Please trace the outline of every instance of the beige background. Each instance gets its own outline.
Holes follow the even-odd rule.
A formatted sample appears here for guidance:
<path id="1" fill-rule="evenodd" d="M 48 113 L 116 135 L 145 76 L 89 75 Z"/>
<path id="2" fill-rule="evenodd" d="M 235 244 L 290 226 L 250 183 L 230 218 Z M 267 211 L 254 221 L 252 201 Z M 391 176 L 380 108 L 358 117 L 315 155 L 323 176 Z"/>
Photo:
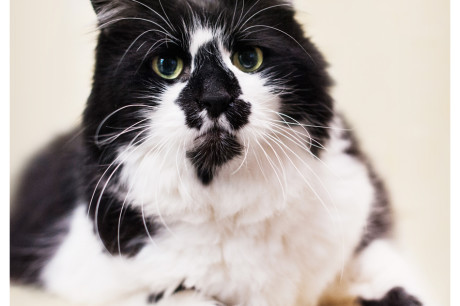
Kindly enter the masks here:
<path id="1" fill-rule="evenodd" d="M 449 305 L 449 2 L 445 0 L 299 0 L 295 2 L 299 10 L 298 18 L 305 26 L 306 31 L 323 51 L 331 65 L 330 71 L 337 83 L 333 92 L 338 105 L 349 118 L 361 140 L 364 148 L 370 155 L 389 186 L 399 219 L 398 241 L 437 305 Z M 78 124 L 83 106 L 90 89 L 95 33 L 95 18 L 88 0 L 13 0 L 11 4 L 11 177 L 13 190 L 21 168 L 34 151 L 56 135 Z M 53 305 L 49 297 L 19 288 L 13 288 L 11 296 L 12 305 Z M 53 301 L 57 305 L 63 305 L 58 301 Z"/>

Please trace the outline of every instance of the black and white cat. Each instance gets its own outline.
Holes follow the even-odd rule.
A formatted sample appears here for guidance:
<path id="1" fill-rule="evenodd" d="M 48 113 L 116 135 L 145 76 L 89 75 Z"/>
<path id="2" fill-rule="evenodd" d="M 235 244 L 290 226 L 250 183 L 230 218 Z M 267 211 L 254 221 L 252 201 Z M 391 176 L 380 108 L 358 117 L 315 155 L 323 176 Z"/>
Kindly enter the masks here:
<path id="1" fill-rule="evenodd" d="M 354 300 L 360 305 L 422 305 L 404 265 L 391 243 L 392 214 L 383 185 L 358 147 L 352 134 L 336 111 L 328 91 L 331 84 L 324 59 L 294 19 L 294 9 L 288 1 L 276 0 L 92 0 L 100 25 L 93 86 L 80 128 L 54 142 L 32 162 L 19 189 L 11 222 L 11 279 L 15 282 L 40 285 L 47 290 L 77 302 L 114 305 L 318 305 L 322 301 Z"/>

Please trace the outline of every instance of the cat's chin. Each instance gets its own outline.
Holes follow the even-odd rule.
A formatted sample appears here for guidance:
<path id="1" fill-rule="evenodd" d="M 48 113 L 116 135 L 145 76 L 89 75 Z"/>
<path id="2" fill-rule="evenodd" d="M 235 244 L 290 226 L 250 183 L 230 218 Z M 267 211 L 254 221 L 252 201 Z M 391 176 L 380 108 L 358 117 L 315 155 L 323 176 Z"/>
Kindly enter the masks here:
<path id="1" fill-rule="evenodd" d="M 236 136 L 221 128 L 215 127 L 195 139 L 195 147 L 187 152 L 187 158 L 189 158 L 196 169 L 198 176 L 203 183 L 204 184 L 209 184 L 212 180 L 219 167 L 220 167 L 238 155 L 242 154 L 243 147 L 237 140 Z"/>

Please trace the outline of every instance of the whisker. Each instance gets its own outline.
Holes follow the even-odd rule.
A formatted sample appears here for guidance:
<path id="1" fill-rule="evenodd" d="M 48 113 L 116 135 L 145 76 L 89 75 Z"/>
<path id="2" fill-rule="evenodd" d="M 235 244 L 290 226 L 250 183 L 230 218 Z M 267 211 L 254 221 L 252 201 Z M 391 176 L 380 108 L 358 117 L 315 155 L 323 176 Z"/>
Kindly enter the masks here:
<path id="1" fill-rule="evenodd" d="M 111 143 L 121 136 L 125 134 L 133 131 L 139 129 L 149 127 L 149 125 L 145 125 L 137 126 L 138 125 L 148 120 L 149 120 L 149 118 L 145 118 L 145 119 L 139 121 L 133 124 L 121 132 L 117 133 L 116 134 L 111 136 L 110 134 L 106 135 L 99 135 L 99 136 L 95 143 L 98 147 L 99 146 Z M 108 138 L 101 140 L 99 140 L 100 136 L 109 136 Z"/>
<path id="2" fill-rule="evenodd" d="M 246 147 L 245 154 L 241 163 L 237 169 L 230 174 L 233 175 L 237 173 L 242 167 L 245 162 L 246 162 L 248 153 L 250 146 L 250 140 L 248 137 L 248 142 L 247 146 L 243 137 L 243 146 L 245 146 Z"/>
<path id="3" fill-rule="evenodd" d="M 143 47 L 146 42 L 147 44 L 147 41 L 145 41 L 136 49 L 136 53 L 137 52 Z"/>
<path id="4" fill-rule="evenodd" d="M 285 186 L 287 186 L 287 179 L 286 174 L 284 169 L 283 164 L 278 154 L 271 144 L 267 140 L 265 137 L 260 138 L 269 146 L 275 155 L 278 162 L 282 171 L 284 180 Z"/>
<path id="5" fill-rule="evenodd" d="M 247 14 L 251 12 L 255 5 L 256 5 L 261 1 L 259 0 L 258 0 L 247 10 L 246 11 L 244 15 L 243 16 L 244 6 L 244 0 L 243 1 L 243 5 L 241 11 L 240 17 L 235 27 L 236 30 L 242 27 L 239 26 L 241 20 L 241 22 L 243 22 L 245 17 L 247 16 Z"/>
<path id="6" fill-rule="evenodd" d="M 134 107 L 140 107 L 150 109 L 154 109 L 153 107 L 144 105 L 142 104 L 131 104 L 119 108 L 112 112 L 104 118 L 98 126 L 95 133 L 94 139 L 95 143 L 98 143 L 98 136 L 102 127 L 107 121 L 109 119 L 115 114 L 127 108 Z"/>
<path id="7" fill-rule="evenodd" d="M 174 32 L 174 28 L 168 16 L 165 11 L 163 6 L 161 0 L 159 0 L 159 3 L 163 12 L 169 23 L 168 24 Z"/>
<path id="8" fill-rule="evenodd" d="M 172 31 L 175 31 L 175 29 L 172 25 L 168 17 L 168 21 L 156 11 L 149 6 L 139 1 L 135 0 L 130 0 L 141 5 L 145 7 L 149 10 L 154 13 L 160 18 L 170 27 Z M 159 1 L 162 9 L 165 14 L 166 18 L 167 17 L 166 13 L 164 11 L 163 7 L 161 3 L 161 1 Z M 169 24 L 168 22 L 169 20 Z"/>
<path id="9" fill-rule="evenodd" d="M 272 161 L 261 144 L 259 142 L 255 136 L 254 139 L 264 154 L 267 160 L 272 168 L 277 179 L 280 185 L 280 187 L 282 191 L 284 201 L 286 201 L 286 194 L 282 183 L 280 178 Z"/>

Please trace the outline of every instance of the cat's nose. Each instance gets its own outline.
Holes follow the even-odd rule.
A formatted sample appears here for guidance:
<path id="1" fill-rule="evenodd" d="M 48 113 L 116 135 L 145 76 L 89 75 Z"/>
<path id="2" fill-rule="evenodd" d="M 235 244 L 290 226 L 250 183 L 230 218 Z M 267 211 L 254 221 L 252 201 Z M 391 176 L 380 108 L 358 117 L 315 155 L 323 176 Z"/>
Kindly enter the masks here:
<path id="1" fill-rule="evenodd" d="M 207 110 L 208 114 L 211 118 L 215 118 L 219 117 L 222 113 L 226 111 L 229 106 L 232 99 L 231 95 L 225 91 L 219 91 L 215 92 L 209 92 L 205 94 L 201 97 L 201 102 Z"/>

